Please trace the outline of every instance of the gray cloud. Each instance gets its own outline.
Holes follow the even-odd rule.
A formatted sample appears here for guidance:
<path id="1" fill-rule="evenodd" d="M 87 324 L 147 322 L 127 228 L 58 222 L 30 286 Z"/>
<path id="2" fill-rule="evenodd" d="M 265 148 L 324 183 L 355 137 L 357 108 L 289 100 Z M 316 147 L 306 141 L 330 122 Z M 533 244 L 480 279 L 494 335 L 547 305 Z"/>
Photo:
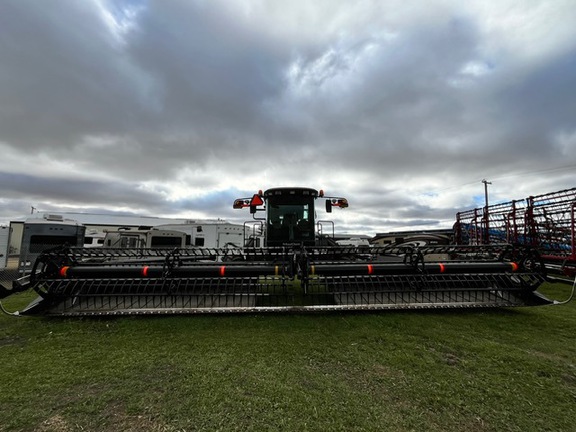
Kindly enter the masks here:
<path id="1" fill-rule="evenodd" d="M 22 195 L 26 196 L 30 204 L 35 204 L 44 201 L 49 196 L 51 203 L 60 203 L 71 207 L 76 203 L 93 206 L 102 206 L 113 202 L 117 207 L 134 208 L 153 208 L 162 197 L 157 194 L 139 190 L 138 184 L 130 184 L 81 179 L 63 175 L 58 178 L 44 178 L 29 174 L 0 172 L 0 184 L 4 185 L 2 192 L 5 197 L 16 199 Z"/>
<path id="2" fill-rule="evenodd" d="M 369 232 L 416 226 L 450 226 L 456 212 L 477 205 L 483 178 L 493 179 L 491 198 L 503 201 L 575 186 L 576 108 L 576 26 L 568 5 L 548 9 L 545 17 L 521 21 L 513 4 L 487 6 L 480 2 L 434 2 L 416 9 L 394 2 L 333 3 L 222 2 L 109 0 L 80 2 L 64 0 L 41 7 L 35 2 L 6 1 L 0 7 L 0 222 L 22 215 L 33 202 L 39 207 L 62 206 L 105 211 L 137 211 L 145 214 L 240 219 L 249 216 L 231 210 L 232 199 L 269 187 L 291 185 L 312 186 L 349 197 L 352 207 L 333 216 L 344 230 Z"/>

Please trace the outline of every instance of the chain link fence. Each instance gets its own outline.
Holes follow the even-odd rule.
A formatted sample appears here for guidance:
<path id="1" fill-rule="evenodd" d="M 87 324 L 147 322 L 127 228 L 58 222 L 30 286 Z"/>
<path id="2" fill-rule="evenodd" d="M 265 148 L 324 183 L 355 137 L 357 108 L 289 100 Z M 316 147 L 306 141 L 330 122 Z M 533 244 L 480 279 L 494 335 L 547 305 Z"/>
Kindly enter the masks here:
<path id="1" fill-rule="evenodd" d="M 0 285 L 7 289 L 12 289 L 12 281 L 19 277 L 18 268 L 19 256 L 10 256 L 6 259 L 6 263 L 5 267 L 0 267 Z"/>

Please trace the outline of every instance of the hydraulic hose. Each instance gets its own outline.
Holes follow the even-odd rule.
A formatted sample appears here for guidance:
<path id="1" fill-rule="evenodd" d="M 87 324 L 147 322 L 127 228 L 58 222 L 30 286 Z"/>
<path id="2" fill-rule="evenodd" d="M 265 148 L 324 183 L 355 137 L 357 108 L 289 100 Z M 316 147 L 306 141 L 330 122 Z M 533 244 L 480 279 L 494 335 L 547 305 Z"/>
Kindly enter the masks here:
<path id="1" fill-rule="evenodd" d="M 561 305 L 569 303 L 573 298 L 575 293 L 576 287 L 576 275 L 572 286 L 572 287 L 570 296 L 566 300 L 562 301 L 560 301 L 554 300 L 552 304 L 553 305 Z"/>
<path id="2" fill-rule="evenodd" d="M 0 310 L 7 315 L 12 316 L 20 316 L 19 312 L 18 311 L 14 312 L 10 312 L 6 310 L 2 304 L 2 302 L 0 302 Z"/>

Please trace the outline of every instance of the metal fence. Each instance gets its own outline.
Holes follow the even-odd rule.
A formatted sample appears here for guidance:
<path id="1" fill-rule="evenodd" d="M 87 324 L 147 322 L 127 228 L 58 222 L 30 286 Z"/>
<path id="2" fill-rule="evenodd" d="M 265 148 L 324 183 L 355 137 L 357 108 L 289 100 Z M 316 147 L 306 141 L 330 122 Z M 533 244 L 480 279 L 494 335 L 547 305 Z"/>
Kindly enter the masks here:
<path id="1" fill-rule="evenodd" d="M 3 288 L 10 289 L 12 286 L 12 281 L 18 277 L 18 262 L 19 256 L 12 256 L 8 258 L 6 268 L 0 268 L 0 286 L 5 287 Z"/>

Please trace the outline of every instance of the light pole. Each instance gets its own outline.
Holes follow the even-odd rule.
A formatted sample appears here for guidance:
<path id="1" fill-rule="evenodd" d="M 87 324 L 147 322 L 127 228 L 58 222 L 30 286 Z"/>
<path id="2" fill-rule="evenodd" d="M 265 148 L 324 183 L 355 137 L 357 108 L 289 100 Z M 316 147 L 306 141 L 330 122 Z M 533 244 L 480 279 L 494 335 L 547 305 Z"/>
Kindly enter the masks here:
<path id="1" fill-rule="evenodd" d="M 488 197 L 488 185 L 493 183 L 486 181 L 488 180 L 484 179 L 483 178 L 482 183 L 484 183 L 485 195 L 485 202 L 484 213 L 485 227 L 484 240 L 484 244 L 489 244 L 490 242 L 489 227 L 489 212 L 488 208 L 489 204 Z"/>

